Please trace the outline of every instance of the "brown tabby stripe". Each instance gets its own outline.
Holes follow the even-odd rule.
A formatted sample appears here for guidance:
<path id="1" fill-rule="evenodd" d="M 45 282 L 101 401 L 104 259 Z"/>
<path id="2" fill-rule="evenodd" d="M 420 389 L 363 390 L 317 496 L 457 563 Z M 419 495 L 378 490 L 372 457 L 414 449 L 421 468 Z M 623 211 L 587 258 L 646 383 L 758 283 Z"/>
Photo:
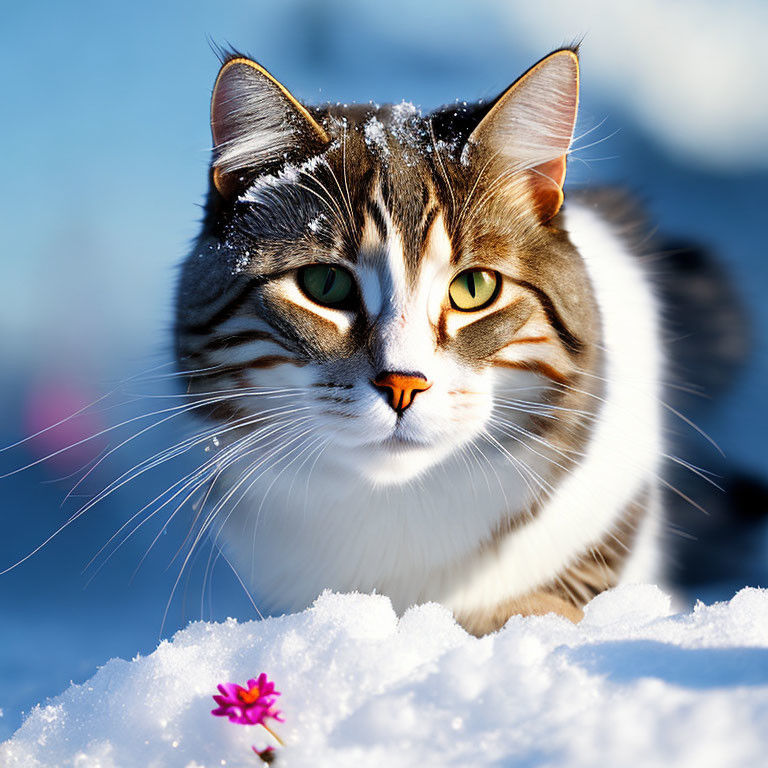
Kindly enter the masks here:
<path id="1" fill-rule="evenodd" d="M 197 412 L 198 416 L 223 423 L 230 423 L 242 418 L 254 415 L 249 410 L 245 401 L 240 402 L 236 399 L 237 395 L 232 398 L 221 402 L 209 404 L 200 408 Z M 248 386 L 241 384 L 245 389 Z"/>
<path id="2" fill-rule="evenodd" d="M 528 362 L 498 361 L 494 361 L 493 365 L 495 366 L 522 370 L 537 373 L 550 379 L 557 383 L 567 385 L 570 379 L 548 364 L 541 362 Z"/>
<path id="3" fill-rule="evenodd" d="M 456 616 L 458 622 L 470 633 L 479 636 L 498 630 L 514 615 L 542 615 L 553 612 L 578 623 L 583 616 L 582 607 L 599 593 L 616 585 L 636 535 L 637 529 L 647 510 L 650 494 L 647 486 L 626 507 L 620 519 L 595 547 L 591 548 L 547 584 L 525 595 L 508 600 L 490 610 L 465 613 Z"/>
<path id="4" fill-rule="evenodd" d="M 436 206 L 430 208 L 425 215 L 421 233 L 419 240 L 420 240 L 420 250 L 423 250 L 428 239 L 431 228 L 439 212 L 439 208 Z"/>
<path id="5" fill-rule="evenodd" d="M 578 352 L 582 350 L 584 346 L 583 342 L 576 338 L 568 329 L 559 314 L 552 301 L 545 291 L 528 281 L 510 278 L 512 282 L 532 292 L 537 296 L 550 323 L 553 326 L 561 340 L 568 350 L 572 352 Z"/>
<path id="6" fill-rule="evenodd" d="M 626 560 L 632 549 L 639 525 L 647 510 L 650 498 L 650 491 L 646 488 L 631 502 L 627 505 L 621 518 L 597 545 L 581 556 L 577 561 L 557 577 L 546 589 L 580 608 L 601 592 L 616 585 Z"/>
<path id="7" fill-rule="evenodd" d="M 545 336 L 538 336 L 536 337 L 529 337 L 518 339 L 513 339 L 498 350 L 504 349 L 509 346 L 516 344 L 525 344 L 542 343 L 550 341 L 549 337 Z"/>

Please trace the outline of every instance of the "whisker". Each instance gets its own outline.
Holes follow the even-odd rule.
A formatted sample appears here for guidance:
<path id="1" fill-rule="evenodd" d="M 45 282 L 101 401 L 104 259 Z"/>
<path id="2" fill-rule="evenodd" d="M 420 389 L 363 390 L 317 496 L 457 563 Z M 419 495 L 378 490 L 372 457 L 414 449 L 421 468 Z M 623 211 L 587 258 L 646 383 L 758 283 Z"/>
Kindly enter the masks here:
<path id="1" fill-rule="evenodd" d="M 303 514 L 305 520 L 306 516 L 308 504 L 310 479 L 315 468 L 325 450 L 332 440 L 329 437 L 321 448 L 311 466 L 305 484 L 304 503 Z"/>
<path id="2" fill-rule="evenodd" d="M 255 548 L 255 539 L 258 525 L 264 505 L 272 489 L 284 472 L 307 451 L 310 447 L 322 444 L 323 440 L 322 436 L 313 439 L 305 441 L 294 449 L 300 451 L 293 459 L 280 469 L 276 476 L 272 480 L 265 490 L 262 496 L 261 501 L 257 510 L 254 523 L 253 544 Z M 315 430 L 309 429 L 303 435 L 310 434 Z M 254 480 L 248 487 L 246 494 L 250 489 L 256 480 Z"/>
<path id="3" fill-rule="evenodd" d="M 550 443 L 519 426 L 510 424 L 505 425 L 494 422 L 497 429 L 499 429 L 517 442 L 536 455 L 548 461 L 555 466 L 567 472 L 570 468 L 564 466 L 551 457 L 545 455 L 538 451 L 527 443 L 526 441 L 515 435 L 515 431 L 519 431 L 525 438 L 537 442 L 561 456 L 568 461 L 573 462 L 572 458 Z M 512 426 L 514 430 L 507 431 Z"/>
<path id="4" fill-rule="evenodd" d="M 120 380 L 115 387 L 90 403 L 85 405 L 71 414 L 54 423 L 31 434 L 13 443 L 6 446 L 0 447 L 0 454 L 23 444 L 64 424 L 70 420 L 90 410 L 116 393 L 129 382 L 139 379 L 147 373 L 151 372 L 163 367 L 167 367 L 172 362 L 167 362 L 151 368 L 146 371 L 126 377 Z M 3 475 L 0 479 L 7 476 Z"/>
<path id="5" fill-rule="evenodd" d="M 166 414 L 171 414 L 159 420 L 121 443 L 107 455 L 135 439 L 148 431 L 157 427 L 173 418 L 186 413 L 231 399 L 231 396 L 225 397 L 214 397 L 190 404 L 186 403 L 179 405 L 153 411 L 149 413 L 136 416 L 101 430 L 42 457 L 7 473 L 0 475 L 0 479 L 4 479 L 38 465 L 55 457 L 67 451 L 96 439 L 135 422 L 155 416 Z"/>
<path id="6" fill-rule="evenodd" d="M 153 394 L 139 393 L 133 393 L 137 400 L 146 399 L 175 399 L 204 397 L 229 394 L 246 397 L 253 396 L 278 398 L 292 396 L 297 396 L 311 390 L 307 387 L 276 388 L 272 387 L 252 387 L 235 387 L 208 391 Z"/>
<path id="7" fill-rule="evenodd" d="M 182 564 L 170 594 L 163 617 L 161 625 L 160 634 L 162 634 L 167 618 L 171 603 L 187 565 L 192 555 L 203 536 L 223 506 L 249 477 L 255 469 L 261 466 L 275 454 L 275 450 L 269 456 L 265 457 L 255 464 L 254 469 L 246 477 L 242 479 L 227 493 L 223 499 L 218 502 L 209 514 L 196 535 Z M 243 496 L 241 496 L 234 506 L 230 509 L 224 522 L 228 519 Z M 282 448 L 295 442 L 295 438 Z"/>
<path id="8" fill-rule="evenodd" d="M 714 473 L 709 472 L 673 455 L 663 453 L 662 456 L 667 459 L 685 468 L 711 485 L 721 492 L 725 493 L 725 489 L 715 481 L 709 475 L 714 475 Z"/>
<path id="9" fill-rule="evenodd" d="M 609 140 L 618 134 L 622 130 L 618 128 L 606 136 L 596 140 L 588 144 L 578 147 L 572 147 L 568 150 L 568 154 L 570 155 L 575 152 L 585 150 L 598 145 Z M 587 134 L 583 134 L 582 137 Z"/>
<path id="10" fill-rule="evenodd" d="M 528 477 L 535 482 L 541 490 L 545 490 L 545 486 L 542 483 L 540 478 L 521 460 L 509 452 L 506 447 L 493 437 L 487 430 L 483 430 L 481 433 L 484 438 L 498 449 L 502 455 L 506 457 L 518 473 L 530 492 L 533 498 L 537 499 L 538 495 L 529 482 Z M 528 474 L 527 478 L 523 472 L 523 468 Z"/>
<path id="11" fill-rule="evenodd" d="M 234 430 L 251 426 L 267 419 L 308 410 L 308 406 L 288 409 L 269 409 L 261 412 L 255 416 L 245 416 L 226 427 L 217 426 L 209 428 L 206 432 L 191 437 L 140 462 L 132 468 L 121 475 L 102 490 L 82 511 L 86 511 L 96 504 L 127 483 L 132 481 L 146 472 L 190 450 L 199 444 L 211 438 L 225 434 Z M 102 460 L 128 442 L 131 438 L 117 446 L 104 456 Z M 88 471 L 93 472 L 97 464 Z"/>
<path id="12" fill-rule="evenodd" d="M 238 572 L 227 557 L 223 550 L 219 549 L 218 551 L 219 555 L 223 558 L 230 568 L 246 594 L 252 606 L 256 612 L 260 620 L 264 620 L 264 617 L 258 608 L 250 592 L 243 581 Z"/>
<path id="13" fill-rule="evenodd" d="M 706 440 L 725 459 L 725 453 L 713 438 L 691 420 L 660 398 L 653 395 L 653 400 L 676 416 Z M 593 393 L 590 393 L 566 384 L 560 383 L 557 385 L 578 393 L 592 397 L 606 403 L 606 401 Z M 587 371 L 580 370 L 581 374 L 607 381 L 607 379 Z"/>
<path id="14" fill-rule="evenodd" d="M 173 501 L 189 487 L 193 486 L 192 490 L 175 510 L 150 546 L 152 548 L 173 517 L 192 495 L 210 479 L 211 475 L 205 473 L 210 469 L 214 469 L 214 480 L 232 463 L 240 458 L 239 450 L 247 444 L 257 443 L 280 429 L 285 422 L 269 424 L 254 433 L 239 439 L 221 453 L 208 459 L 204 464 L 189 473 L 158 495 L 127 520 L 107 541 L 86 566 L 84 570 L 87 570 L 117 536 L 140 515 L 157 503 L 167 494 L 178 488 L 171 496 L 136 525 L 121 541 L 99 567 L 96 574 L 116 552 L 147 522 Z M 140 566 L 149 551 L 148 549 L 138 566 Z"/>
<path id="15" fill-rule="evenodd" d="M 276 438 L 265 445 L 262 445 L 257 448 L 251 449 L 242 453 L 237 458 L 237 462 L 255 453 L 258 453 L 262 451 L 267 447 L 273 444 L 287 435 L 284 434 L 278 434 Z M 202 512 L 205 507 L 205 503 L 203 503 L 200 508 L 200 513 L 196 515 L 189 532 L 174 556 L 169 565 L 175 561 L 186 543 L 188 541 L 195 524 L 199 518 Z M 303 417 L 297 420 L 290 425 L 288 435 L 296 431 L 297 426 L 301 427 L 309 421 L 312 417 Z M 272 456 L 283 447 L 282 446 L 271 453 Z M 219 475 L 229 467 L 225 467 L 217 475 Z M 249 471 L 250 467 L 244 471 L 243 475 Z M 274 432 L 279 432 L 279 430 L 274 430 Z M 281 428 L 285 425 L 281 425 Z M 213 512 L 216 512 L 215 508 Z M 233 463 L 232 461 L 229 466 Z"/>

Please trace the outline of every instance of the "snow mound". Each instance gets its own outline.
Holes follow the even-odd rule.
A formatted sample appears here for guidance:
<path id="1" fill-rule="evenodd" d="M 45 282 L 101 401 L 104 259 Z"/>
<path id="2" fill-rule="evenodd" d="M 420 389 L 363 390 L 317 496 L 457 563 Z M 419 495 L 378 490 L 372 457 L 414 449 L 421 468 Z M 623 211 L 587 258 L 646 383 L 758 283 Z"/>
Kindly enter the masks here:
<path id="1" fill-rule="evenodd" d="M 728 603 L 698 606 L 689 614 L 672 615 L 669 598 L 654 586 L 624 586 L 595 598 L 578 627 L 556 616 L 512 618 L 502 631 L 481 639 L 468 636 L 440 605 L 414 607 L 398 620 L 387 598 L 379 596 L 324 594 L 309 611 L 259 622 L 194 623 L 146 657 L 110 661 L 86 684 L 72 687 L 44 706 L 35 707 L 14 737 L 0 746 L 2 768 L 69 766 L 109 768 L 252 766 L 258 763 L 249 746 L 267 743 L 262 728 L 238 726 L 210 715 L 217 682 L 243 682 L 263 671 L 276 681 L 286 722 L 278 727 L 288 746 L 280 751 L 279 764 L 286 766 L 595 766 L 764 766 L 768 749 L 768 590 L 744 589 Z"/>

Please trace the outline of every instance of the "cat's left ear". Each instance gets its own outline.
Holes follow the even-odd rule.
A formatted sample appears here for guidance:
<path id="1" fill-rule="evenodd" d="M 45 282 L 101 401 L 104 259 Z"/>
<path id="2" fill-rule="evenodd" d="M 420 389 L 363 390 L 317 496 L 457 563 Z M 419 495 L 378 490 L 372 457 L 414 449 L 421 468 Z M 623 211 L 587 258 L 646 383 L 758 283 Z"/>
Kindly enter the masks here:
<path id="1" fill-rule="evenodd" d="M 229 199 L 240 192 L 254 175 L 270 167 L 321 151 L 330 141 L 326 131 L 291 93 L 259 64 L 244 57 L 233 57 L 222 66 L 213 89 L 211 105 L 211 127 L 214 145 L 213 182 L 223 197 Z"/>
<path id="2" fill-rule="evenodd" d="M 501 95 L 469 137 L 468 146 L 470 151 L 480 150 L 483 155 L 489 153 L 492 161 L 501 165 L 499 172 L 512 176 L 525 173 L 536 211 L 541 221 L 546 222 L 556 214 L 562 205 L 567 153 L 572 142 L 578 107 L 579 67 L 576 51 L 564 49 L 550 54 L 535 65 Z"/>

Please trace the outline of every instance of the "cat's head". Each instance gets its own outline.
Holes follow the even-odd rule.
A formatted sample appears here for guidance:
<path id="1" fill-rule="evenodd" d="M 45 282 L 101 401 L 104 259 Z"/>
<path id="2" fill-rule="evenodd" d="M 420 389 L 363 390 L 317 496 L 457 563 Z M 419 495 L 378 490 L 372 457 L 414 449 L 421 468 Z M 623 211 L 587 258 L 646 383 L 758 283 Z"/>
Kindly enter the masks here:
<path id="1" fill-rule="evenodd" d="M 190 388 L 212 401 L 208 415 L 235 434 L 265 428 L 271 419 L 334 448 L 329 452 L 376 483 L 405 482 L 490 430 L 500 397 L 535 403 L 564 390 L 582 368 L 600 326 L 585 269 L 565 230 L 560 211 L 567 156 L 573 135 L 578 99 L 578 61 L 574 50 L 559 50 L 539 62 L 493 102 L 477 106 L 453 105 L 424 116 L 410 105 L 305 107 L 256 62 L 235 55 L 225 62 L 215 84 L 212 101 L 213 155 L 209 203 L 203 233 L 184 266 L 178 297 L 177 346 L 181 369 L 192 372 Z M 524 422 L 525 408 L 513 418 Z"/>

